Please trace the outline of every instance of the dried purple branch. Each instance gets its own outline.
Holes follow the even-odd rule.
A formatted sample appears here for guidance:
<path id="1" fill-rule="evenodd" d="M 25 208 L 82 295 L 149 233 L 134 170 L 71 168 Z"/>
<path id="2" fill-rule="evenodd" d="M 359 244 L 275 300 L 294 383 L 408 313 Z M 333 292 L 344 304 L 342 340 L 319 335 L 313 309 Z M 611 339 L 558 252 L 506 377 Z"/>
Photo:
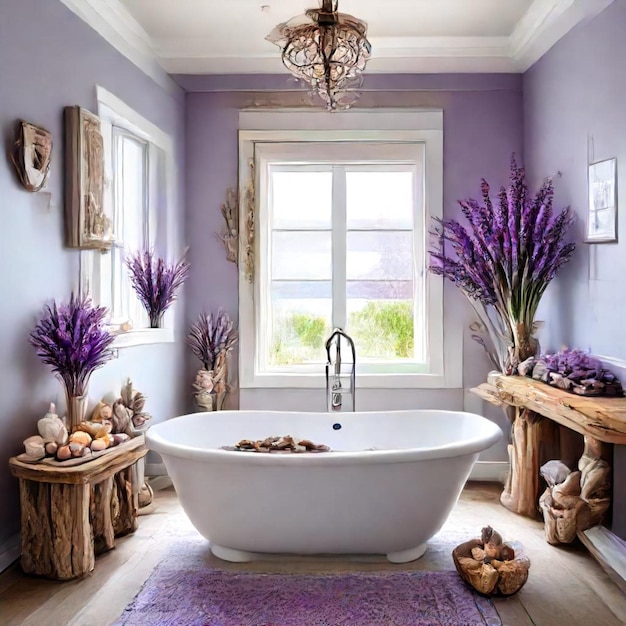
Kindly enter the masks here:
<path id="1" fill-rule="evenodd" d="M 238 335 L 231 320 L 225 311 L 219 309 L 217 315 L 201 313 L 187 335 L 187 342 L 193 352 L 201 361 L 206 370 L 214 370 L 219 354 L 230 352 L 238 340 Z"/>
<path id="2" fill-rule="evenodd" d="M 175 300 L 177 296 L 177 291 L 187 278 L 189 273 L 190 264 L 183 259 L 173 264 L 168 264 L 151 250 L 130 254 L 126 259 L 126 263 L 133 288 L 149 316 L 151 328 L 159 328 L 162 317 L 166 310 Z"/>
<path id="3" fill-rule="evenodd" d="M 495 323 L 490 330 L 491 337 L 501 337 L 504 341 L 494 347 L 502 371 L 510 372 L 515 365 L 514 360 L 524 360 L 531 349 L 529 338 L 532 334 L 534 318 L 540 300 L 545 290 L 560 268 L 572 255 L 575 245 L 565 242 L 566 234 L 575 217 L 569 207 L 554 215 L 552 207 L 554 192 L 552 179 L 546 179 L 534 197 L 529 197 L 524 168 L 518 165 L 513 154 L 511 164 L 509 189 L 499 189 L 497 204 L 493 204 L 490 197 L 490 188 L 486 180 L 481 181 L 482 203 L 472 198 L 458 202 L 469 225 L 467 229 L 454 219 L 436 220 L 439 246 L 430 252 L 430 271 L 455 283 L 470 300 L 476 309 L 482 309 L 482 317 Z"/>
<path id="4" fill-rule="evenodd" d="M 30 335 L 29 341 L 36 349 L 38 355 L 44 363 L 50 365 L 62 380 L 69 394 L 73 396 L 80 396 L 86 393 L 89 379 L 94 370 L 100 367 L 113 357 L 109 347 L 115 338 L 103 325 L 107 310 L 103 307 L 94 307 L 89 298 L 76 297 L 72 293 L 69 303 L 57 305 L 55 301 L 44 307 L 43 315 Z"/>

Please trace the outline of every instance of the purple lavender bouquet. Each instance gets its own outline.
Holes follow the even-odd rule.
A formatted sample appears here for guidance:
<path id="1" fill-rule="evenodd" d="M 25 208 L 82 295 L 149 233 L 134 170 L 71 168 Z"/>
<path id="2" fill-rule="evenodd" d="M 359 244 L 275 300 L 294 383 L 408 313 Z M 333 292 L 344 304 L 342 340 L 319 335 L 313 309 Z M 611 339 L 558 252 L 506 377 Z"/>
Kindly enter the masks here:
<path id="1" fill-rule="evenodd" d="M 536 353 L 538 346 L 533 334 L 535 314 L 543 293 L 562 265 L 568 261 L 576 245 L 565 242 L 565 236 L 575 217 L 569 207 L 555 214 L 552 207 L 554 192 L 552 178 L 547 178 L 533 198 L 528 192 L 524 168 L 518 166 L 513 154 L 511 162 L 510 187 L 500 189 L 495 207 L 490 197 L 490 187 L 484 178 L 481 185 L 482 203 L 473 199 L 458 202 L 469 225 L 469 230 L 455 220 L 438 220 L 437 234 L 439 241 L 438 249 L 430 250 L 430 271 L 454 282 L 468 298 L 489 335 L 493 347 L 488 346 L 480 336 L 474 336 L 485 348 L 496 366 L 503 372 L 511 374 L 520 362 Z M 453 256 L 445 249 L 446 243 L 450 246 Z"/>
<path id="2" fill-rule="evenodd" d="M 225 355 L 232 350 L 238 339 L 238 335 L 227 313 L 220 309 L 216 315 L 203 313 L 199 315 L 196 321 L 192 326 L 187 336 L 187 342 L 195 356 L 199 358 L 206 370 L 215 371 L 220 355 Z"/>
<path id="3" fill-rule="evenodd" d="M 67 396 L 83 396 L 86 392 L 91 373 L 113 357 L 109 348 L 115 337 L 106 330 L 103 324 L 107 311 L 104 307 L 94 307 L 89 298 L 76 297 L 72 294 L 68 303 L 46 305 L 42 316 L 29 337 L 30 343 L 36 348 L 37 354 L 45 364 L 50 365 L 63 382 Z"/>
<path id="4" fill-rule="evenodd" d="M 187 278 L 189 273 L 189 264 L 183 259 L 174 264 L 168 264 L 152 251 L 148 250 L 133 254 L 126 258 L 126 263 L 133 288 L 148 314 L 151 328 L 160 328 L 162 317 L 166 310 L 175 300 L 177 291 Z"/>

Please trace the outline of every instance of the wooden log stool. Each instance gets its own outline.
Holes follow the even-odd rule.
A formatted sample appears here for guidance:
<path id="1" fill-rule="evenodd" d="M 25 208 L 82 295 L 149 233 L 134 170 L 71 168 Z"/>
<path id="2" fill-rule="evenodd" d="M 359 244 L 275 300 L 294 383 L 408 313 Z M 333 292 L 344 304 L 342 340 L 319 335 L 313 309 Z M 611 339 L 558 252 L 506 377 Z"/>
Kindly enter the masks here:
<path id="1" fill-rule="evenodd" d="M 86 575 L 95 568 L 95 555 L 114 548 L 114 538 L 133 532 L 137 529 L 138 487 L 135 483 L 134 464 L 147 454 L 144 436 L 140 435 L 86 462 L 68 467 L 59 462 L 26 463 L 13 456 L 9 461 L 11 473 L 19 479 L 21 514 L 21 566 L 25 573 L 61 580 L 68 580 Z"/>

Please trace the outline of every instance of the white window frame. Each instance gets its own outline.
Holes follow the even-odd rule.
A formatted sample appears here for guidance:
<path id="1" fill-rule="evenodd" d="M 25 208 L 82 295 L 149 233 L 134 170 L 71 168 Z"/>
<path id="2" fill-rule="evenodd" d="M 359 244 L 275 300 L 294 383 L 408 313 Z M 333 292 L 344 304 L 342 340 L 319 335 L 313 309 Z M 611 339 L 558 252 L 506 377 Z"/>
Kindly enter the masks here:
<path id="1" fill-rule="evenodd" d="M 239 117 L 239 194 L 244 199 L 249 186 L 250 163 L 255 162 L 255 190 L 264 189 L 263 168 L 258 156 L 264 151 L 271 151 L 271 144 L 342 142 L 373 144 L 420 144 L 424 146 L 424 164 L 426 175 L 424 194 L 424 225 L 422 243 L 425 291 L 426 295 L 428 363 L 427 372 L 359 373 L 356 386 L 378 388 L 462 388 L 462 354 L 463 332 L 461 327 L 447 328 L 444 334 L 443 279 L 424 270 L 431 218 L 443 216 L 443 112 L 439 110 L 409 110 L 371 109 L 329 113 L 322 111 L 241 111 Z M 258 363 L 257 304 L 261 302 L 259 281 L 249 282 L 244 261 L 247 241 L 247 207 L 245 202 L 240 202 L 239 324 L 239 362 L 240 384 L 241 388 L 323 388 L 325 384 L 324 370 L 308 373 L 260 372 Z M 268 216 L 261 205 L 263 193 L 257 192 L 255 196 L 255 236 L 258 240 L 267 225 L 260 222 Z M 263 246 L 256 240 L 254 264 L 259 267 Z"/>
<path id="2" fill-rule="evenodd" d="M 112 157 L 113 146 L 107 131 L 112 126 L 127 132 L 134 137 L 145 140 L 148 145 L 148 161 L 152 163 L 152 170 L 148 184 L 148 194 L 156 195 L 154 177 L 158 174 L 154 169 L 158 160 L 154 158 L 157 150 L 162 151 L 165 159 L 165 210 L 156 215 L 156 209 L 153 204 L 149 210 L 147 229 L 151 234 L 151 244 L 153 244 L 158 219 L 160 232 L 165 233 L 165 250 L 160 250 L 169 257 L 175 255 L 177 250 L 177 233 L 175 213 L 175 197 L 176 175 L 173 138 L 135 111 L 119 98 L 101 86 L 96 86 L 97 113 L 103 123 L 105 148 L 105 201 L 112 202 Z M 113 329 L 118 333 L 112 346 L 115 349 L 149 344 L 174 342 L 175 314 L 176 301 L 166 312 L 162 328 L 154 329 L 148 327 L 147 315 L 141 315 L 141 326 L 124 332 L 118 330 L 113 324 Z M 80 293 L 90 294 L 95 304 L 101 304 L 100 295 L 103 291 L 101 272 L 101 262 L 108 253 L 95 250 L 81 250 L 80 255 Z"/>

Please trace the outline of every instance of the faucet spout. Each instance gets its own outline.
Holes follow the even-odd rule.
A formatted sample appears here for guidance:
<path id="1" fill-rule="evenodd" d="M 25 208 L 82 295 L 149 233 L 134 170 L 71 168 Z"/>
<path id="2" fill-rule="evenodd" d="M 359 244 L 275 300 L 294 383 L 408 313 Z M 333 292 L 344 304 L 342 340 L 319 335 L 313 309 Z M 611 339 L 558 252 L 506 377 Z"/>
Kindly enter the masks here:
<path id="1" fill-rule="evenodd" d="M 338 411 L 342 409 L 343 403 L 342 399 L 344 393 L 350 393 L 352 400 L 352 410 L 355 411 L 355 377 L 356 355 L 353 339 L 340 328 L 335 328 L 326 343 L 327 360 L 326 369 L 326 379 L 327 411 Z M 342 369 L 341 346 L 342 341 L 346 342 L 351 352 L 352 359 L 350 377 L 350 383 L 348 387 L 344 387 L 341 377 Z M 334 361 L 333 359 L 332 350 L 334 346 Z"/>

